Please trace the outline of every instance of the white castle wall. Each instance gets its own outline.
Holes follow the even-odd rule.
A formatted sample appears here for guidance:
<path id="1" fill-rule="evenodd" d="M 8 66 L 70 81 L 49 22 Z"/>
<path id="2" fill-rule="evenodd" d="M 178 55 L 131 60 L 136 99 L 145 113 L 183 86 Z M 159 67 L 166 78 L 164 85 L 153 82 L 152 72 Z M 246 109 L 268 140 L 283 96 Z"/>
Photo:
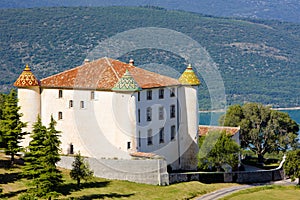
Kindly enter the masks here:
<path id="1" fill-rule="evenodd" d="M 38 86 L 32 86 L 34 87 L 18 88 L 18 100 L 19 98 L 18 104 L 20 107 L 20 113 L 24 114 L 21 118 L 22 123 L 23 122 L 27 122 L 27 127 L 23 128 L 23 131 L 30 132 L 32 131 L 32 127 L 34 122 L 36 122 L 37 118 L 37 117 L 40 113 L 40 90 Z M 30 136 L 29 134 L 25 136 L 24 140 L 22 140 L 21 145 L 22 146 L 28 146 L 30 141 Z"/>
<path id="2" fill-rule="evenodd" d="M 135 110 L 133 105 L 135 101 L 134 97 L 130 94 L 117 94 L 113 92 L 95 91 L 95 99 L 91 99 L 91 91 L 87 90 L 63 90 L 63 94 L 62 99 L 58 97 L 59 89 L 43 89 L 41 97 L 42 97 L 42 120 L 43 124 L 49 124 L 51 115 L 52 115 L 57 122 L 56 129 L 61 131 L 62 151 L 64 154 L 68 153 L 68 149 L 70 148 L 70 143 L 72 143 L 76 154 L 79 150 L 83 156 L 99 158 L 130 158 L 127 147 L 127 143 L 129 142 L 133 143 L 132 138 L 134 132 L 135 134 Z M 69 108 L 69 101 L 73 99 L 73 107 Z M 62 112 L 62 119 L 58 119 L 59 112 Z M 84 101 L 84 108 L 81 108 L 81 101 Z"/>

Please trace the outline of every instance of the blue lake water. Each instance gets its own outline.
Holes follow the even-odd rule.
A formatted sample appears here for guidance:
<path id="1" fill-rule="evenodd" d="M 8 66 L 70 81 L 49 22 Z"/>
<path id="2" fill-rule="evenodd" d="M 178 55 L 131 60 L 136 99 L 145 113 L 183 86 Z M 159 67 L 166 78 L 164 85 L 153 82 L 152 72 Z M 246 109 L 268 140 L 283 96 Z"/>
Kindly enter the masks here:
<path id="1" fill-rule="evenodd" d="M 218 125 L 218 119 L 221 118 L 219 117 L 225 113 L 223 112 L 200 112 L 199 115 L 199 124 L 204 125 Z M 300 123 L 300 111 L 299 109 L 297 110 L 280 110 L 283 112 L 287 112 L 293 120 L 295 120 L 299 125 Z"/>

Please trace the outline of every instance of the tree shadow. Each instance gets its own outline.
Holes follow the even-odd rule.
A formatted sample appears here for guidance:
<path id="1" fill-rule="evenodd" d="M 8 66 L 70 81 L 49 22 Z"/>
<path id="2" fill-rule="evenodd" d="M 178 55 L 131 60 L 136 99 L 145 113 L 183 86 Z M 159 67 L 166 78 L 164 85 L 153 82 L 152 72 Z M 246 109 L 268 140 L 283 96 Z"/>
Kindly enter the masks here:
<path id="1" fill-rule="evenodd" d="M 71 198 L 71 199 L 78 200 L 88 200 L 97 199 L 112 198 L 120 198 L 129 197 L 135 194 L 122 194 L 114 193 L 110 193 L 108 194 L 96 194 L 88 195 L 84 195 L 80 197 L 75 198 Z"/>
<path id="2" fill-rule="evenodd" d="M 0 199 L 10 198 L 16 196 L 21 193 L 23 193 L 27 191 L 26 189 L 22 189 L 24 190 L 20 190 L 7 193 L 3 194 L 0 194 Z"/>
<path id="3" fill-rule="evenodd" d="M 71 193 L 71 192 L 80 190 L 86 188 L 96 188 L 105 187 L 111 182 L 109 181 L 103 181 L 99 182 L 85 182 L 81 183 L 80 187 L 79 189 L 75 183 L 70 183 L 61 185 L 58 191 L 59 192 L 64 195 L 70 195 Z"/>
<path id="4" fill-rule="evenodd" d="M 8 173 L 0 174 L 0 184 L 3 184 L 12 183 L 20 179 L 20 173 L 18 172 L 14 172 L 16 173 Z"/>

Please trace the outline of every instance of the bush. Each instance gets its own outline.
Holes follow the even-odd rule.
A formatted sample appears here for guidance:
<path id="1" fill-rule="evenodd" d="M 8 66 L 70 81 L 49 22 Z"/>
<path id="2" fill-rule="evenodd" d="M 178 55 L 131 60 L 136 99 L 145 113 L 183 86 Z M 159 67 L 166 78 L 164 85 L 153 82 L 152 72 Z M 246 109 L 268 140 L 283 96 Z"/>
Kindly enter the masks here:
<path id="1" fill-rule="evenodd" d="M 18 200 L 37 200 L 39 199 L 32 194 L 24 193 L 26 194 L 21 194 L 18 198 Z"/>

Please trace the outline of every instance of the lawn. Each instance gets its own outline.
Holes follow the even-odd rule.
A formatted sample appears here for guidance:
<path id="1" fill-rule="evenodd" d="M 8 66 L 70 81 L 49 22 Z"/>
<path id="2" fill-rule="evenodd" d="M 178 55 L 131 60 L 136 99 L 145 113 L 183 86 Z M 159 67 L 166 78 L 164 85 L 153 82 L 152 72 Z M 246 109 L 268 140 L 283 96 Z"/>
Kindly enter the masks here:
<path id="1" fill-rule="evenodd" d="M 298 200 L 300 196 L 300 187 L 294 186 L 286 186 L 270 185 L 268 186 L 261 186 L 244 190 L 234 193 L 224 198 L 221 199 L 224 200 L 241 200 L 239 199 L 248 200 L 254 200 L 252 199 L 259 200 L 280 200 L 284 199 L 289 200 Z"/>
<path id="2" fill-rule="evenodd" d="M 205 184 L 198 182 L 190 182 L 175 184 L 167 186 L 158 186 L 134 183 L 126 181 L 110 180 L 99 178 L 94 178 L 92 182 L 83 183 L 81 190 L 76 191 L 75 181 L 70 178 L 68 170 L 61 169 L 65 181 L 61 188 L 62 195 L 57 198 L 60 199 L 110 199 L 112 198 L 123 199 L 188 199 L 208 193 L 221 188 L 233 186 L 238 184 Z M 26 191 L 28 181 L 20 178 L 21 166 L 17 166 L 9 170 L 9 169 L 0 168 L 0 187 L 3 188 L 3 192 L 2 197 L 0 194 L 0 199 L 6 199 L 13 200 L 18 199 L 18 196 Z"/>

